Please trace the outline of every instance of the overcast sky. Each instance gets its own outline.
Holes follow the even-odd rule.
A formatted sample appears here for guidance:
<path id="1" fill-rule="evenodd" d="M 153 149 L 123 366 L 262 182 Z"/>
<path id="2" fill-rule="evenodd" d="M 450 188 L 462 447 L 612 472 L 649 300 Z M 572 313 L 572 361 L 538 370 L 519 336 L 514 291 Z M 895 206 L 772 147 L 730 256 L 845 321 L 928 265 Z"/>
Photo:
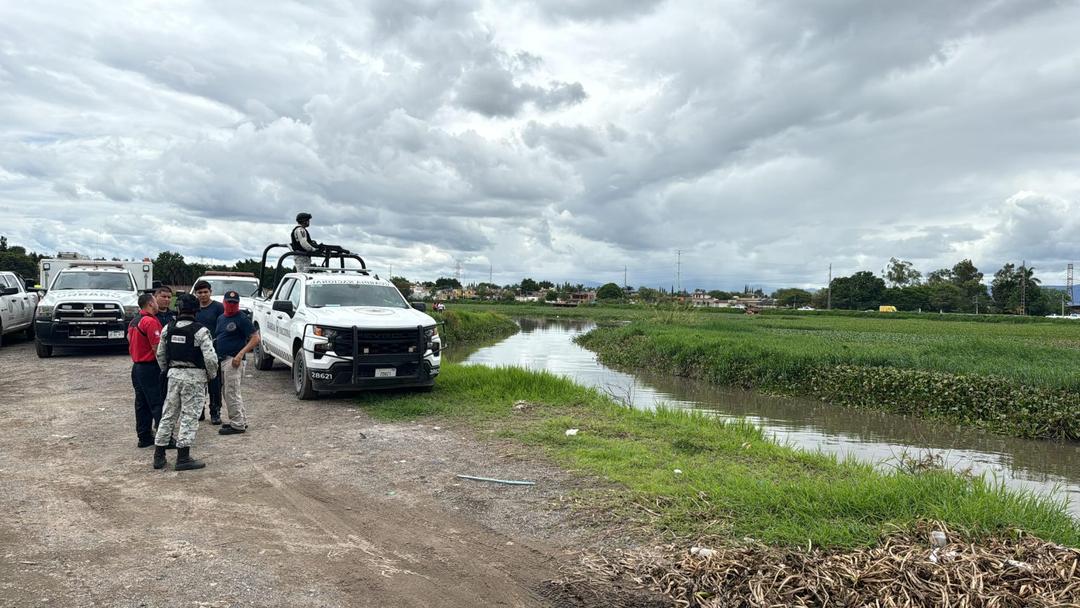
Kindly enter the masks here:
<path id="1" fill-rule="evenodd" d="M 539 279 L 622 283 L 625 265 L 630 285 L 672 286 L 680 249 L 683 288 L 821 286 L 831 262 L 837 276 L 864 269 L 880 273 L 891 255 L 910 260 L 924 273 L 969 256 L 988 276 L 1004 262 L 1028 260 L 1047 284 L 1064 283 L 1064 265 L 1080 256 L 1080 4 L 1070 1 L 883 1 L 408 0 L 269 2 L 189 1 L 0 2 L 0 233 L 32 250 L 140 258 L 168 249 L 193 260 L 229 262 L 258 255 L 269 241 L 286 241 L 297 211 L 313 213 L 312 237 L 358 251 L 376 268 L 418 280 L 453 275 L 459 261 L 465 281 Z"/>

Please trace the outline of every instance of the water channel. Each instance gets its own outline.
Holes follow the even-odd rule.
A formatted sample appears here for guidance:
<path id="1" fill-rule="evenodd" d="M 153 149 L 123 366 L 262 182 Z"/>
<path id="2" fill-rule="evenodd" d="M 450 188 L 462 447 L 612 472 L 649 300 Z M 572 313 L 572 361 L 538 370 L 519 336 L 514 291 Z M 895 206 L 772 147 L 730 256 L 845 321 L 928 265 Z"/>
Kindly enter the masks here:
<path id="1" fill-rule="evenodd" d="M 852 457 L 885 468 L 894 467 L 903 454 L 921 458 L 929 452 L 941 458 L 948 467 L 984 474 L 1011 487 L 1069 500 L 1069 511 L 1080 519 L 1080 443 L 1028 440 L 990 435 L 964 427 L 877 412 L 839 407 L 813 400 L 769 396 L 688 379 L 636 371 L 632 374 L 611 369 L 598 362 L 595 354 L 573 343 L 573 338 L 596 327 L 591 321 L 546 319 L 516 319 L 522 331 L 495 344 L 465 351 L 449 349 L 448 359 L 469 364 L 496 366 L 510 365 L 556 373 L 601 390 L 638 408 L 652 409 L 659 404 L 708 412 L 724 419 L 742 418 L 753 422 L 781 442 L 804 449 Z"/>

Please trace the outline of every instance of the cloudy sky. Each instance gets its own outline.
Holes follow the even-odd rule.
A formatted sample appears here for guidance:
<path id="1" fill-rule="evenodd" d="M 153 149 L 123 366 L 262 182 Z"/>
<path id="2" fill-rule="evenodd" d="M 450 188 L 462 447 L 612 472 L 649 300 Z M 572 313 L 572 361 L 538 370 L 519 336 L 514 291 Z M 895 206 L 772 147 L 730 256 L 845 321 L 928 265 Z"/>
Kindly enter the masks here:
<path id="1" fill-rule="evenodd" d="M 404 0 L 271 2 L 189 1 L 0 2 L 0 234 L 37 251 L 75 250 L 92 255 L 140 257 L 168 249 L 205 262 L 256 257 L 268 241 L 285 241 L 297 211 L 313 213 L 312 236 L 359 251 L 373 267 L 420 280 L 452 275 L 460 262 L 465 281 L 517 282 L 521 278 L 621 283 L 625 265 L 630 285 L 671 286 L 681 257 L 682 287 L 823 285 L 830 262 L 838 275 L 862 269 L 880 272 L 891 256 L 912 260 L 923 272 L 969 257 L 989 275 L 1005 261 L 1029 260 L 1048 284 L 1063 283 L 1065 263 L 1080 260 L 1080 6 L 1074 1 L 915 1 Z"/>

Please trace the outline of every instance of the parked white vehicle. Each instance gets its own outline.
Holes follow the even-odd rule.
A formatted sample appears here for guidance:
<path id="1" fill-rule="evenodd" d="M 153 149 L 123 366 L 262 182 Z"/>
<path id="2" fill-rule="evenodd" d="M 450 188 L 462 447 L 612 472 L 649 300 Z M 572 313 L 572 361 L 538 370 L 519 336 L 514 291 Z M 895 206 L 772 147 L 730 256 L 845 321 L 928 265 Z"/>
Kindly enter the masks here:
<path id="1" fill-rule="evenodd" d="M 25 281 L 14 272 L 0 272 L 0 345 L 2 345 L 4 335 L 22 331 L 26 333 L 27 337 L 32 338 L 34 330 L 33 322 L 34 318 L 34 312 L 40 296 L 36 291 L 28 291 Z"/>
<path id="2" fill-rule="evenodd" d="M 240 296 L 240 309 L 250 315 L 253 309 L 253 301 L 255 296 L 259 295 L 260 287 L 259 279 L 253 273 L 241 272 L 208 271 L 196 280 L 194 284 L 200 281 L 207 281 L 211 286 L 212 299 L 222 303 L 225 292 L 235 290 Z"/>
<path id="3" fill-rule="evenodd" d="M 138 312 L 137 300 L 140 290 L 135 279 L 122 262 L 79 260 L 67 260 L 68 265 L 54 274 L 49 288 L 37 306 L 34 326 L 36 353 L 43 358 L 52 356 L 54 346 L 95 347 L 127 344 L 127 324 Z"/>
<path id="4" fill-rule="evenodd" d="M 277 360 L 292 368 L 295 391 L 299 399 L 312 399 L 322 392 L 410 387 L 432 390 L 441 365 L 441 343 L 435 320 L 426 314 L 422 303 L 410 304 L 390 281 L 382 279 L 363 268 L 315 267 L 306 272 L 292 272 L 284 275 L 269 298 L 254 298 L 253 321 L 263 337 L 254 354 L 257 369 L 269 370 Z M 363 266 L 362 258 L 341 250 L 334 259 L 356 259 Z"/>
<path id="5" fill-rule="evenodd" d="M 112 265 L 118 265 L 130 273 L 138 290 L 150 290 L 153 286 L 153 263 L 147 257 L 142 261 L 114 261 L 110 262 L 90 260 L 75 253 L 59 252 L 56 258 L 43 259 L 39 261 L 39 285 L 47 290 L 61 271 L 65 269 L 90 263 L 106 263 Z"/>

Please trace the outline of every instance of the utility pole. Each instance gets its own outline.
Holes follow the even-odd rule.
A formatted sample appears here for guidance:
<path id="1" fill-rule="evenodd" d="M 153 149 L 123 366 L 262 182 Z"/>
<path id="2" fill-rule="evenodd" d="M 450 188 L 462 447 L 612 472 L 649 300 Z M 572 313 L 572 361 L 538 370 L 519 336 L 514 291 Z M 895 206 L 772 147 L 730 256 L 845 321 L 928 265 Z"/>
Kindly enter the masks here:
<path id="1" fill-rule="evenodd" d="M 628 266 L 624 265 L 624 286 L 623 284 L 624 290 L 627 286 L 627 267 Z"/>
<path id="2" fill-rule="evenodd" d="M 979 313 L 979 298 L 977 294 L 973 297 L 975 309 L 975 314 L 978 315 Z"/>
<path id="3" fill-rule="evenodd" d="M 1074 284 L 1074 266 L 1072 262 L 1067 265 L 1066 290 L 1069 296 L 1070 305 L 1075 304 L 1074 292 L 1073 288 Z"/>
<path id="4" fill-rule="evenodd" d="M 832 270 L 832 265 L 830 262 L 829 266 L 827 294 L 827 309 L 831 311 L 831 292 Z"/>
<path id="5" fill-rule="evenodd" d="M 678 293 L 680 294 L 682 293 L 681 278 L 681 249 L 677 251 L 677 277 Z"/>

